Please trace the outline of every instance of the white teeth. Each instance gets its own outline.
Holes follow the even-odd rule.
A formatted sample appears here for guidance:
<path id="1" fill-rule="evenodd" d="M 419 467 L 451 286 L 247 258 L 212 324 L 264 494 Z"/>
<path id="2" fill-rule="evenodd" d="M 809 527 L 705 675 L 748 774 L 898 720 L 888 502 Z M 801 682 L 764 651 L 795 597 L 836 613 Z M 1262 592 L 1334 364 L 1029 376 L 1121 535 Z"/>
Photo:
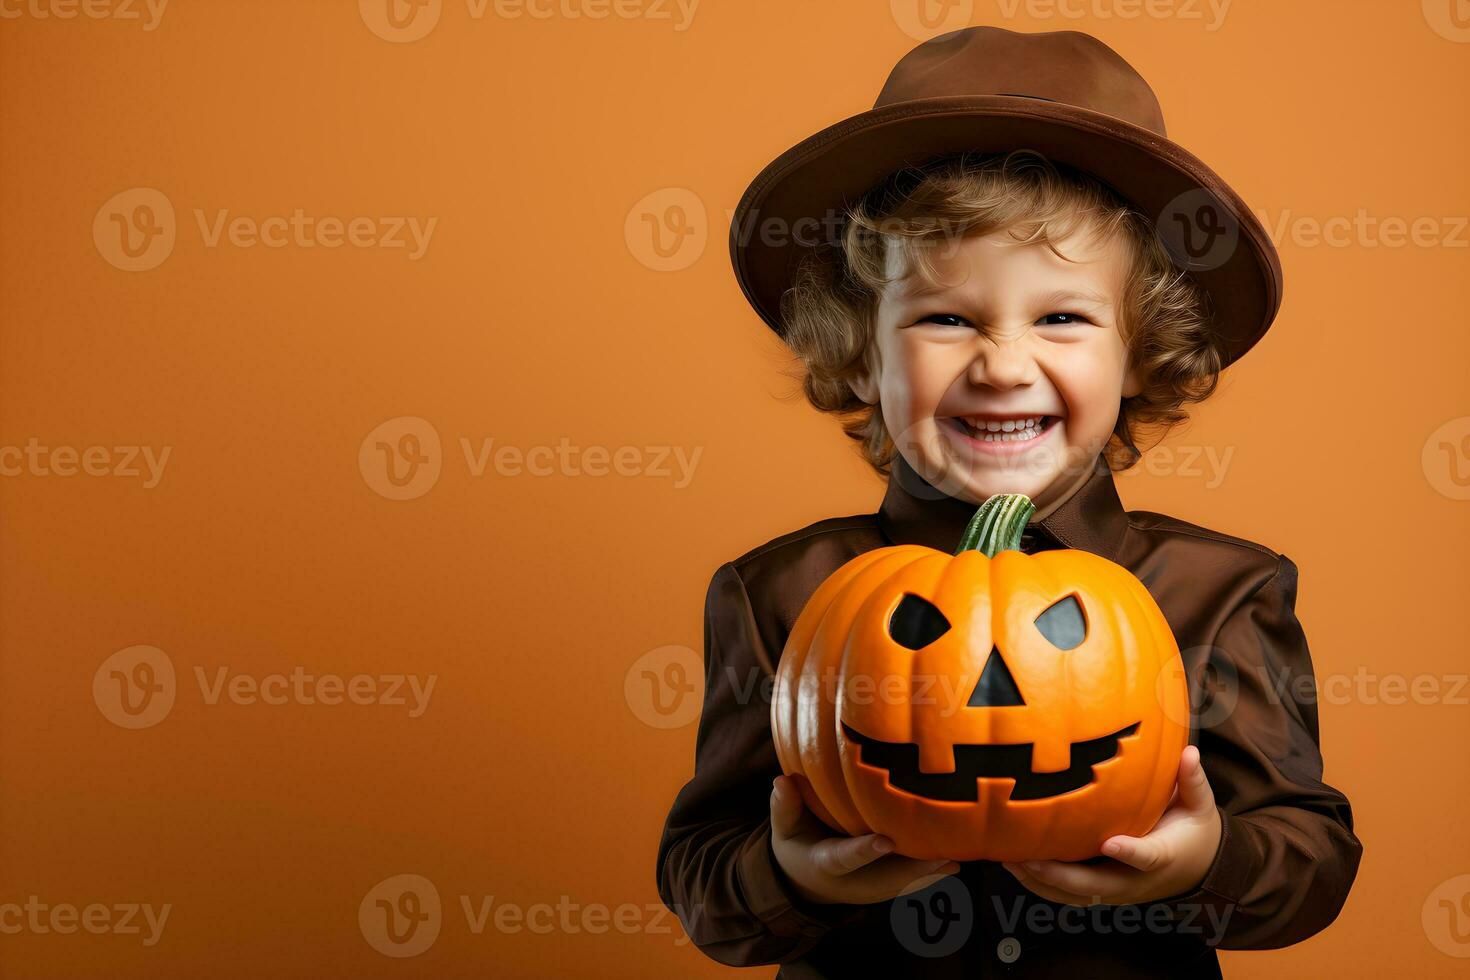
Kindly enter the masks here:
<path id="1" fill-rule="evenodd" d="M 1005 442 L 1026 441 L 1038 437 L 1042 431 L 1045 416 L 1033 416 L 1021 419 L 989 420 L 962 418 L 958 419 L 971 434 L 986 442 Z"/>

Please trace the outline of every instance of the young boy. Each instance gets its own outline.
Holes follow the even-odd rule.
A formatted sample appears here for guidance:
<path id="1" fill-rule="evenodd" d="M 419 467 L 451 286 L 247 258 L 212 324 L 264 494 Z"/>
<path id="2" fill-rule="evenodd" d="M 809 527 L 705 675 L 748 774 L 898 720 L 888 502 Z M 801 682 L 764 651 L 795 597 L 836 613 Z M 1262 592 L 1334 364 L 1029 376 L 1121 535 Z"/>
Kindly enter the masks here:
<path id="1" fill-rule="evenodd" d="M 1281 299 L 1275 249 L 1237 196 L 1205 165 L 1169 140 L 1148 85 L 1109 48 L 1075 31 L 1028 35 L 980 26 L 924 42 L 896 65 L 874 109 L 822 131 L 776 159 L 752 184 L 735 215 L 731 255 L 747 298 L 804 362 L 804 392 L 816 408 L 836 415 L 889 486 L 877 514 L 827 519 L 764 544 L 716 570 L 706 598 L 706 691 L 693 776 L 674 801 L 657 855 L 658 889 L 702 951 L 728 965 L 784 964 L 779 977 L 916 976 L 1219 977 L 1215 948 L 1274 948 L 1299 941 L 1329 925 L 1343 904 L 1362 853 L 1346 797 L 1323 781 L 1310 657 L 1295 611 L 1296 566 L 1263 546 L 1154 513 L 1123 511 L 1110 470 L 1133 464 L 1140 429 L 1167 430 L 1269 326 Z M 890 544 L 919 543 L 950 553 L 978 503 L 997 492 L 1025 492 L 1037 506 L 1022 549 L 1082 548 L 1125 566 L 1148 587 L 1174 630 L 1191 684 L 1191 742 L 1178 761 L 1178 793 L 1153 830 L 1141 838 L 1112 837 L 1092 861 L 1006 863 L 909 860 L 874 833 L 850 839 L 816 819 L 778 763 L 770 731 L 769 684 L 791 627 L 815 587 L 852 556 Z"/>

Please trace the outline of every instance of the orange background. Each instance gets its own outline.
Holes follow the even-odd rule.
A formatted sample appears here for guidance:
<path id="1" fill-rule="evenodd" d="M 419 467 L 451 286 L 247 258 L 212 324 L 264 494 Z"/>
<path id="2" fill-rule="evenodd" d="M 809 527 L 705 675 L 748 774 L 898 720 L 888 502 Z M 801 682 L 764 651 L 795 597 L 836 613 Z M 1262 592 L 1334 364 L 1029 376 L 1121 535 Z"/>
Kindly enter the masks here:
<path id="1" fill-rule="evenodd" d="M 151 32 L 136 21 L 38 18 L 33 0 L 4 0 L 0 58 L 0 445 L 172 447 L 163 478 L 10 474 L 0 483 L 0 902 L 171 904 L 161 942 L 120 935 L 0 934 L 4 977 L 151 976 L 717 976 L 725 972 L 653 918 L 655 849 L 670 801 L 692 770 L 695 728 L 646 725 L 624 682 L 639 657 L 670 644 L 700 650 L 703 593 L 718 563 L 814 519 L 875 510 L 883 491 L 830 421 L 791 397 L 782 350 L 740 298 L 725 251 L 728 213 L 757 169 L 811 131 L 870 106 L 891 64 L 914 44 L 887 2 L 702 2 L 684 31 L 668 18 L 482 16 L 447 0 L 424 38 L 391 44 L 349 0 L 172 3 Z M 1118 477 L 1124 501 L 1267 543 L 1301 566 L 1300 608 L 1319 675 L 1463 675 L 1468 505 L 1423 449 L 1441 424 L 1466 432 L 1466 231 L 1457 244 L 1336 247 L 1279 239 L 1287 287 L 1278 324 L 1166 447 L 1233 451 L 1219 485 L 1181 465 Z M 1175 17 L 1003 16 L 997 0 L 983 0 L 967 22 L 1095 33 L 1138 68 L 1158 92 L 1173 137 L 1207 161 L 1273 222 L 1348 216 L 1435 218 L 1445 239 L 1470 210 L 1465 173 L 1470 46 L 1434 29 L 1418 2 L 1234 3 L 1222 23 Z M 1366 855 L 1345 912 L 1327 931 L 1287 951 L 1223 953 L 1227 975 L 1457 976 L 1465 964 L 1433 945 L 1420 915 L 1434 888 L 1470 871 L 1468 707 L 1355 699 L 1321 708 L 1326 779 L 1350 795 Z M 194 669 L 263 676 L 300 667 L 312 674 L 437 676 L 423 716 L 388 705 L 207 703 Z M 194 214 L 264 217 L 437 217 L 429 249 L 208 246 Z M 664 475 L 472 475 L 459 444 L 673 447 L 702 452 L 687 487 Z M 377 883 L 402 872 L 433 880 L 445 904 L 440 938 L 413 960 L 380 956 L 357 927 L 358 905 Z M 133 731 L 110 722 L 91 686 L 103 660 L 139 643 L 160 648 L 177 671 L 177 702 L 157 725 Z M 156 188 L 176 209 L 176 247 L 151 271 L 124 272 L 93 242 L 93 219 L 115 193 Z M 368 433 L 401 415 L 425 418 L 443 440 L 439 481 L 413 500 L 386 499 L 358 463 Z M 459 900 L 639 907 L 646 930 L 471 931 Z M 661 270 L 647 232 L 677 193 L 702 203 L 677 270 Z"/>

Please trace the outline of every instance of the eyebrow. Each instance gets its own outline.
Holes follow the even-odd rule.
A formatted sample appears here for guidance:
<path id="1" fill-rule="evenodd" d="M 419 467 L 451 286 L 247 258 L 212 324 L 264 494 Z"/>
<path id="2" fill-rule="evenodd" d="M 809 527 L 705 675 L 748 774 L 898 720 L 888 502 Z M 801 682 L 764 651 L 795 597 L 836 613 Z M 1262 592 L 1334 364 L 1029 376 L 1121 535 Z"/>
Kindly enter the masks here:
<path id="1" fill-rule="evenodd" d="M 1097 292 L 1088 290 L 1076 290 L 1058 289 L 1037 298 L 1038 305 L 1048 305 L 1075 302 L 1089 303 L 1099 306 L 1107 306 L 1110 302 L 1108 298 Z"/>
<path id="2" fill-rule="evenodd" d="M 1034 304 L 1047 306 L 1072 302 L 1078 302 L 1103 307 L 1109 306 L 1111 302 L 1109 298 L 1095 291 L 1070 289 L 1056 289 L 1033 298 Z M 895 299 L 899 302 L 913 302 L 933 296 L 950 293 L 950 288 L 940 284 L 930 284 L 911 289 L 905 288 Z"/>

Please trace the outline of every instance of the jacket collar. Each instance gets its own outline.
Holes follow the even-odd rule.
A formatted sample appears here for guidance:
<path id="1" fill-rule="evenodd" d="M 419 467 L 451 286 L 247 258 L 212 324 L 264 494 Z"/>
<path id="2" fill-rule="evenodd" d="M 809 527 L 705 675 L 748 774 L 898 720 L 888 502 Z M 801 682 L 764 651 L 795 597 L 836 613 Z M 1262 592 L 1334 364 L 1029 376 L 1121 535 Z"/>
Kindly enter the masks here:
<path id="1" fill-rule="evenodd" d="M 878 513 L 878 525 L 890 544 L 917 544 L 952 553 L 977 505 L 942 493 L 916 473 L 901 454 L 896 454 L 891 468 L 888 487 Z M 1034 536 L 1038 529 L 1059 547 L 1088 551 L 1116 562 L 1129 522 L 1118 495 L 1112 474 L 1101 455 L 1095 459 L 1088 479 L 1043 520 L 1029 524 L 1026 532 Z"/>

